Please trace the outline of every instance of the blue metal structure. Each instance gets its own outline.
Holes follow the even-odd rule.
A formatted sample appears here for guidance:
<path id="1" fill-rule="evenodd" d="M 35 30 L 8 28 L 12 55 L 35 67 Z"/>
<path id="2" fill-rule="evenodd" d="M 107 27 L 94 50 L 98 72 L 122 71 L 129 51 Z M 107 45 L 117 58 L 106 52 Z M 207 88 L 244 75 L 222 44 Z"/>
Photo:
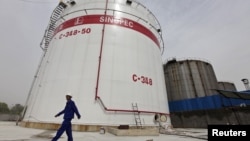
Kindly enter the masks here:
<path id="1" fill-rule="evenodd" d="M 225 97 L 225 96 L 218 93 L 219 94 L 211 95 L 213 96 L 208 96 L 196 98 L 181 100 L 173 101 L 169 101 L 169 104 L 170 112 L 180 112 L 189 111 L 202 110 L 217 109 L 229 107 L 238 106 L 245 106 L 250 105 L 250 100 L 248 99 L 244 99 Z M 242 93 L 249 94 L 250 96 L 250 91 L 245 91 Z M 231 91 L 232 93 L 235 91 Z M 243 92 L 238 92 L 241 93 Z"/>

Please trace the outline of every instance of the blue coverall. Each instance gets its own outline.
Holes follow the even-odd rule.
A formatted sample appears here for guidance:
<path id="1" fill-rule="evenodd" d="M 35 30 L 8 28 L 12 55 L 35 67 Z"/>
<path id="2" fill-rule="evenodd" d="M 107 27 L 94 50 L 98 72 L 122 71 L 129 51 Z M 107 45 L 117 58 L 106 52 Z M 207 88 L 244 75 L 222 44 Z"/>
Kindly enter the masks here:
<path id="1" fill-rule="evenodd" d="M 76 114 L 79 120 L 81 116 L 74 102 L 75 101 L 69 100 L 68 100 L 65 107 L 62 111 L 55 115 L 55 117 L 60 116 L 62 114 L 64 114 L 64 121 L 63 121 L 61 126 L 58 130 L 56 135 L 52 140 L 52 141 L 56 141 L 60 138 L 64 131 L 66 131 L 66 133 L 68 137 L 68 141 L 73 141 L 71 125 L 71 121 L 74 117 L 74 114 Z"/>

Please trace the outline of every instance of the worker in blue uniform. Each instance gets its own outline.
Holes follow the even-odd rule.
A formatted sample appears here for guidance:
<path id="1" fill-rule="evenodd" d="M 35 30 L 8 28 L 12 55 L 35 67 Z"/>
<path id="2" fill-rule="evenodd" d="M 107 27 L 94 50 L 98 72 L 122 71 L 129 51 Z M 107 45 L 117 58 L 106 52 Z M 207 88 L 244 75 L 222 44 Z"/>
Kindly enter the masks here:
<path id="1" fill-rule="evenodd" d="M 57 141 L 61 136 L 64 132 L 65 130 L 68 137 L 68 141 L 73 141 L 71 120 L 74 118 L 74 114 L 76 114 L 78 119 L 82 118 L 81 117 L 80 113 L 79 113 L 78 109 L 73 100 L 71 100 L 72 96 L 69 92 L 66 96 L 66 100 L 67 100 L 65 108 L 60 112 L 54 116 L 56 117 L 61 116 L 59 115 L 64 114 L 64 121 L 63 121 L 61 126 L 58 130 L 55 137 L 51 140 L 53 141 Z"/>

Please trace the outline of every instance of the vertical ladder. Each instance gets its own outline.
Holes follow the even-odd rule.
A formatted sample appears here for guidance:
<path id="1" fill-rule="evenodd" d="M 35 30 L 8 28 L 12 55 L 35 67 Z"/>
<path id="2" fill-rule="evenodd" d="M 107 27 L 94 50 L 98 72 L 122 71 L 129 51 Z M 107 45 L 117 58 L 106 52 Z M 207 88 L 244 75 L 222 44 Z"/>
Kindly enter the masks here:
<path id="1" fill-rule="evenodd" d="M 56 28 L 56 23 L 60 18 L 62 13 L 67 6 L 65 3 L 61 2 L 60 2 L 56 8 L 54 10 L 50 18 L 50 20 L 46 30 L 45 31 L 44 36 L 40 44 L 41 48 L 45 51 L 46 51 L 51 40 L 54 35 L 54 31 Z"/>
<path id="2" fill-rule="evenodd" d="M 138 107 L 137 103 L 132 103 L 132 108 L 134 112 L 135 121 L 137 128 L 142 128 L 142 124 L 140 116 L 140 112 L 138 111 Z"/>

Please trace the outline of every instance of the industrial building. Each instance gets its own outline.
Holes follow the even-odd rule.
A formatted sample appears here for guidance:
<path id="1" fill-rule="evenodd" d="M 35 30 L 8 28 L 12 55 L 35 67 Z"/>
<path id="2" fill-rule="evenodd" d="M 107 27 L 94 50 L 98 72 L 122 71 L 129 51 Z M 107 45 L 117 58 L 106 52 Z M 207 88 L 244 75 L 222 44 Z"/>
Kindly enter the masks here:
<path id="1" fill-rule="evenodd" d="M 219 81 L 218 84 L 218 89 L 221 90 L 226 90 L 237 91 L 235 84 L 231 82 L 221 81 Z"/>
<path id="2" fill-rule="evenodd" d="M 206 128 L 208 124 L 249 124 L 250 112 L 249 108 L 250 102 L 250 92 L 249 90 L 242 92 L 237 92 L 234 84 L 230 82 L 218 82 L 216 75 L 212 66 L 209 62 L 201 60 L 193 59 L 178 60 L 175 58 L 168 60 L 164 67 L 165 78 L 168 96 L 169 101 L 170 115 L 173 127 Z"/>

